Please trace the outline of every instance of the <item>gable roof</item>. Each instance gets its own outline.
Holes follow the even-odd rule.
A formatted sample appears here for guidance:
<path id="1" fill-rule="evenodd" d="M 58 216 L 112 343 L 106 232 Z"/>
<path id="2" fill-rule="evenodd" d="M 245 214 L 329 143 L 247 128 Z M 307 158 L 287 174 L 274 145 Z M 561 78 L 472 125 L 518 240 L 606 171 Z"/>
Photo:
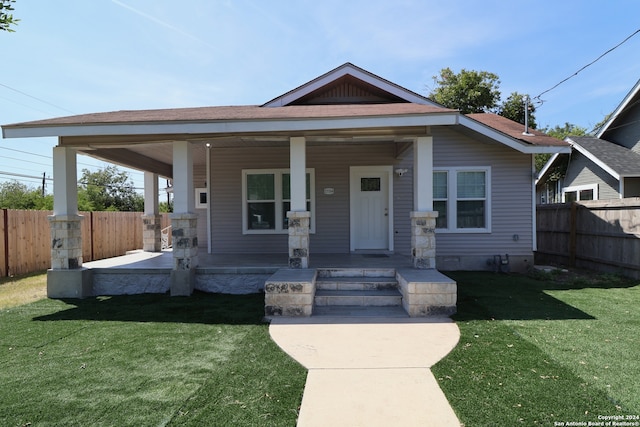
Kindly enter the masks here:
<path id="1" fill-rule="evenodd" d="M 639 102 L 640 102 L 640 80 L 639 80 L 618 106 L 612 113 L 600 130 L 596 133 L 596 137 L 599 138 L 603 137 L 606 132 L 614 127 L 619 118 L 627 108 L 632 106 Z"/>
<path id="2" fill-rule="evenodd" d="M 604 170 L 618 180 L 622 177 L 629 176 L 640 176 L 640 154 L 637 153 L 627 148 L 605 140 L 593 137 L 570 137 L 566 140 L 579 152 L 595 163 Z"/>
<path id="3" fill-rule="evenodd" d="M 379 102 L 408 102 L 442 107 L 443 106 L 425 97 L 354 65 L 348 62 L 292 90 L 263 104 L 262 107 L 279 107 L 303 103 L 313 98 L 320 98 L 323 93 L 332 86 L 349 83 L 366 92 L 379 97 Z"/>
<path id="4" fill-rule="evenodd" d="M 530 136 L 521 135 L 522 125 L 495 114 L 478 114 L 466 116 L 456 110 L 448 109 L 422 96 L 353 65 L 347 63 L 263 105 L 208 107 L 154 110 L 120 111 L 79 115 L 2 126 L 3 137 L 29 137 L 58 136 L 69 144 L 89 144 L 87 138 L 113 144 L 164 142 L 180 139 L 195 140 L 209 138 L 272 137 L 279 138 L 296 133 L 311 137 L 331 134 L 342 137 L 361 137 L 376 135 L 386 137 L 425 133 L 429 126 L 453 126 L 459 131 L 488 142 L 498 142 L 523 153 L 542 153 L 569 152 L 569 146 L 564 142 L 537 132 Z"/>

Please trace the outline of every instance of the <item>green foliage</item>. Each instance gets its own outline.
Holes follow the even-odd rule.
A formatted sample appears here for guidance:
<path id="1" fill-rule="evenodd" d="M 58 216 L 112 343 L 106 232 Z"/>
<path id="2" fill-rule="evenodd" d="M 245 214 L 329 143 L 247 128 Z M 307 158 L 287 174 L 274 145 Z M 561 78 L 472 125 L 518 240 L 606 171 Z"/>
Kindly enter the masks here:
<path id="1" fill-rule="evenodd" d="M 564 126 L 557 125 L 552 128 L 548 126 L 540 130 L 550 136 L 563 140 L 569 136 L 584 136 L 588 134 L 588 132 L 586 128 L 573 124 L 565 122 Z"/>
<path id="2" fill-rule="evenodd" d="M 127 172 L 121 171 L 115 166 L 109 166 L 96 172 L 91 172 L 87 169 L 83 169 L 78 192 L 78 208 L 82 211 L 144 211 L 144 197 L 136 192 L 133 184 Z"/>
<path id="3" fill-rule="evenodd" d="M 16 25 L 21 20 L 15 19 L 11 13 L 14 9 L 12 3 L 15 3 L 15 0 L 0 0 L 0 31 L 14 32 L 10 25 Z"/>
<path id="4" fill-rule="evenodd" d="M 169 201 L 171 202 L 160 202 L 159 205 L 159 212 L 162 213 L 172 213 L 173 211 L 173 201 Z"/>
<path id="5" fill-rule="evenodd" d="M 584 136 L 588 134 L 588 132 L 586 128 L 566 122 L 563 127 L 558 125 L 552 128 L 548 126 L 540 130 L 552 137 L 562 140 L 569 136 Z M 535 163 L 536 171 L 539 172 L 543 168 L 550 158 L 552 154 L 535 154 Z M 550 180 L 556 180 L 565 175 L 567 163 L 564 162 L 556 167 Z"/>
<path id="6" fill-rule="evenodd" d="M 0 208 L 7 209 L 43 210 L 53 210 L 53 195 L 46 195 L 43 197 L 41 188 L 31 188 L 17 181 L 8 181 L 0 184 Z"/>
<path id="7" fill-rule="evenodd" d="M 497 113 L 502 116 L 522 124 L 525 124 L 525 98 L 530 95 L 525 94 L 521 94 L 517 92 L 513 92 L 500 106 Z M 537 125 L 535 119 L 535 106 L 529 101 L 528 108 L 529 112 L 528 117 L 528 125 L 530 129 L 535 129 Z"/>
<path id="8" fill-rule="evenodd" d="M 496 74 L 484 71 L 467 70 L 463 69 L 457 74 L 453 72 L 450 68 L 445 68 L 440 71 L 440 76 L 434 76 L 433 79 L 436 86 L 429 96 L 434 101 L 439 103 L 448 108 L 456 109 L 460 110 L 463 114 L 474 113 L 488 112 L 496 108 L 500 99 L 500 95 L 499 86 L 500 82 L 499 78 Z"/>

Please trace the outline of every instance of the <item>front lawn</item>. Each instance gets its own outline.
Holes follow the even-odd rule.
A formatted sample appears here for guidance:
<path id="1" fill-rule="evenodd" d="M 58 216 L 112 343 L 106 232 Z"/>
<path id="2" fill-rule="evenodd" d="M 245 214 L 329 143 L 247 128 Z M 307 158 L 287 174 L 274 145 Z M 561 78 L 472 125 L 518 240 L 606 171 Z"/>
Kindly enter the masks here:
<path id="1" fill-rule="evenodd" d="M 461 339 L 456 349 L 434 367 L 433 372 L 461 421 L 467 426 L 520 425 L 576 425 L 603 422 L 603 416 L 621 416 L 640 425 L 640 399 L 640 284 L 614 276 L 593 276 L 567 280 L 560 275 L 544 275 L 538 280 L 524 276 L 458 272 L 448 274 L 458 282 L 458 314 L 454 317 L 461 331 Z"/>
<path id="2" fill-rule="evenodd" d="M 148 295 L 94 298 L 83 300 L 45 300 L 0 310 L 0 426 L 6 426 L 294 426 L 306 377 L 306 370 L 283 353 L 270 339 L 267 325 L 261 322 L 264 301 L 262 295 L 234 296 L 197 294 L 190 298 L 173 298 L 162 295 Z"/>

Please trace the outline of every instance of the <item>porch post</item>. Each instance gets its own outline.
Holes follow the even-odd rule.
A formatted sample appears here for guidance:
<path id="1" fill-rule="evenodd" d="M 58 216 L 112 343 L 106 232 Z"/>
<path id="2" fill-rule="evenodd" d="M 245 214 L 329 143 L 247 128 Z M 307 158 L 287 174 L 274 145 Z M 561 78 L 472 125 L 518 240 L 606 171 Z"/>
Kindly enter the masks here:
<path id="1" fill-rule="evenodd" d="M 290 192 L 291 210 L 287 213 L 289 237 L 288 243 L 289 263 L 289 268 L 308 268 L 309 260 L 309 234 L 310 212 L 307 211 L 306 194 L 306 139 L 303 137 L 290 137 Z"/>
<path id="2" fill-rule="evenodd" d="M 411 214 L 411 232 L 412 258 L 414 268 L 427 269 L 434 269 L 436 265 L 435 260 L 436 254 L 435 225 L 438 212 L 433 212 L 433 138 L 429 136 L 415 138 L 414 143 L 414 210 Z"/>
<path id="3" fill-rule="evenodd" d="M 158 175 L 150 172 L 144 171 L 144 213 L 142 217 L 143 225 L 143 250 L 147 252 L 160 252 L 162 248 L 161 239 L 161 218 L 158 207 L 158 193 L 159 189 L 158 182 Z"/>
<path id="4" fill-rule="evenodd" d="M 92 285 L 90 271 L 82 267 L 83 260 L 82 241 L 82 223 L 83 217 L 78 214 L 77 205 L 77 179 L 76 150 L 57 146 L 53 150 L 54 200 L 54 208 L 53 215 L 49 216 L 51 241 L 51 267 L 47 275 L 47 295 L 51 298 L 81 298 L 92 295 Z"/>
<path id="5" fill-rule="evenodd" d="M 173 178 L 174 212 L 171 216 L 173 247 L 173 269 L 171 275 L 171 296 L 188 296 L 193 292 L 195 281 L 195 270 L 198 264 L 197 217 L 195 213 L 195 198 L 193 180 L 192 144 L 187 141 L 175 141 L 173 145 Z"/>

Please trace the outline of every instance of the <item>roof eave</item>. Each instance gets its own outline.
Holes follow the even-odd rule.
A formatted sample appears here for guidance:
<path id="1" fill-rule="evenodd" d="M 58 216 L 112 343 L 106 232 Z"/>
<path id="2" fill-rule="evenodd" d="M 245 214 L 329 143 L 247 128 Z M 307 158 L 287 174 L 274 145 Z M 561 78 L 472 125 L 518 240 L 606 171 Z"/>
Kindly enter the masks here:
<path id="1" fill-rule="evenodd" d="M 619 181 L 620 179 L 620 174 L 589 151 L 585 148 L 580 145 L 570 137 L 567 137 L 567 140 L 571 145 L 574 149 L 582 154 L 606 172 Z"/>
<path id="2" fill-rule="evenodd" d="M 39 125 L 31 126 L 22 124 L 2 126 L 3 138 L 54 137 L 79 136 L 132 135 L 191 134 L 220 134 L 319 131 L 337 129 L 364 129 L 371 128 L 452 125 L 457 124 L 458 112 L 378 116 L 303 118 L 204 121 L 182 122 L 162 122 L 96 123 L 49 125 Z"/>
<path id="3" fill-rule="evenodd" d="M 463 115 L 460 115 L 460 124 L 472 130 L 525 154 L 537 154 L 570 153 L 571 147 L 567 145 L 568 146 L 535 145 L 526 143 L 518 139 L 514 138 L 495 129 L 478 121 Z"/>

